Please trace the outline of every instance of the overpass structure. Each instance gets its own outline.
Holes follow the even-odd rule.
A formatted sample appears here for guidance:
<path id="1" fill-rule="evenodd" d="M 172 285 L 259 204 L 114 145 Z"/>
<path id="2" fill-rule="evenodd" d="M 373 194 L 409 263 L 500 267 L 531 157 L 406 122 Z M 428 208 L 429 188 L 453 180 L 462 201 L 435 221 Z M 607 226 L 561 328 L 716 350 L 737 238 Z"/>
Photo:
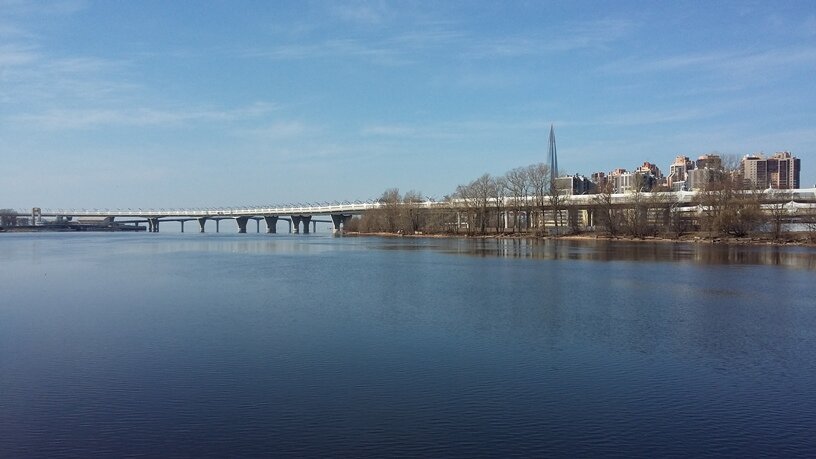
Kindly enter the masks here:
<path id="1" fill-rule="evenodd" d="M 147 223 L 149 232 L 158 232 L 160 222 L 180 222 L 182 233 L 186 221 L 198 221 L 201 233 L 205 231 L 205 223 L 211 220 L 216 223 L 216 231 L 221 220 L 231 219 L 236 221 L 240 233 L 246 233 L 249 220 L 255 220 L 259 232 L 261 220 L 265 222 L 268 233 L 275 233 L 278 220 L 289 221 L 291 233 L 309 233 L 309 225 L 319 222 L 332 222 L 334 232 L 341 232 L 353 216 L 384 208 L 386 204 L 374 201 L 364 202 L 352 202 L 275 206 L 244 206 L 228 208 L 150 209 L 92 209 L 33 209 L 32 218 L 52 217 L 63 221 L 75 218 L 97 218 L 112 223 L 116 220 L 121 223 Z M 678 192 L 632 193 L 604 195 L 575 195 L 561 196 L 558 200 L 546 198 L 535 206 L 538 211 L 568 212 L 571 219 L 578 218 L 588 225 L 593 223 L 593 215 L 602 198 L 606 205 L 621 208 L 631 208 L 646 201 L 652 209 L 679 209 L 686 213 L 702 212 L 704 205 L 704 193 L 696 191 L 676 191 Z M 808 189 L 748 191 L 742 193 L 759 193 L 765 206 L 783 205 L 789 214 L 805 213 L 812 214 L 816 212 L 816 188 Z M 428 201 L 410 204 L 416 208 L 445 210 L 455 212 L 465 212 L 474 207 L 473 202 L 463 199 L 453 199 L 444 201 Z M 485 204 L 493 208 L 505 208 L 505 217 L 522 200 L 525 207 L 533 206 L 533 198 L 529 196 L 524 198 L 514 197 L 491 198 Z M 327 216 L 330 220 L 316 220 Z"/>
<path id="2" fill-rule="evenodd" d="M 63 220 L 69 220 L 75 218 L 92 218 L 105 219 L 109 224 L 117 220 L 121 223 L 147 223 L 149 232 L 159 232 L 160 222 L 180 222 L 183 233 L 185 221 L 195 221 L 199 222 L 200 232 L 205 232 L 206 221 L 215 221 L 217 232 L 220 220 L 232 219 L 237 223 L 240 233 L 246 233 L 248 221 L 255 220 L 260 230 L 260 221 L 266 222 L 267 233 L 276 233 L 276 226 L 279 220 L 289 221 L 291 233 L 300 233 L 302 227 L 304 235 L 310 232 L 309 225 L 321 222 L 333 223 L 333 232 L 339 232 L 353 215 L 358 215 L 383 206 L 378 202 L 344 202 L 346 203 L 284 206 L 244 206 L 229 208 L 191 208 L 169 209 L 78 209 L 33 209 L 32 216 L 35 220 L 44 217 L 52 217 Z M 330 220 L 316 220 L 321 216 L 330 218 Z"/>

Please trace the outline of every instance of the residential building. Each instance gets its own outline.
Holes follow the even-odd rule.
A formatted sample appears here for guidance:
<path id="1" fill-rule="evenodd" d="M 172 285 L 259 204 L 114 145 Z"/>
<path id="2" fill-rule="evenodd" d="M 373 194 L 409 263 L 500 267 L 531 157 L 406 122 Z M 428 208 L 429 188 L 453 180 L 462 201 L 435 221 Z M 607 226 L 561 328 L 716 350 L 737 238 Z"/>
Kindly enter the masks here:
<path id="1" fill-rule="evenodd" d="M 688 176 L 690 171 L 694 170 L 695 163 L 686 156 L 676 156 L 674 163 L 669 168 L 669 174 L 666 181 L 667 186 L 670 190 L 675 191 L 686 190 L 690 188 L 688 182 Z"/>
<path id="2" fill-rule="evenodd" d="M 799 158 L 794 157 L 790 152 L 779 152 L 766 159 L 762 154 L 747 155 L 742 159 L 740 171 L 744 181 L 751 186 L 760 189 L 770 188 L 779 189 L 794 189 L 799 188 L 801 163 Z"/>

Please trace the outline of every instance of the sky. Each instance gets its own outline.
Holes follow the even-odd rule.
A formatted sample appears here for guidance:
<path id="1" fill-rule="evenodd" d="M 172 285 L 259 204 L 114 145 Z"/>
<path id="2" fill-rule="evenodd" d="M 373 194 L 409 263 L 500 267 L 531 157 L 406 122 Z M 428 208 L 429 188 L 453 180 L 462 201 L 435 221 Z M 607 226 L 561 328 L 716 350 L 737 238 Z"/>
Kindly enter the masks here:
<path id="1" fill-rule="evenodd" d="M 555 126 L 560 171 L 586 174 L 655 162 L 665 173 L 676 155 L 697 156 L 713 152 L 740 157 L 748 153 L 789 151 L 802 160 L 802 187 L 816 186 L 816 1 L 773 1 L 596 2 L 578 1 L 335 1 L 50 1 L 0 0 L 0 208 L 176 208 L 298 203 L 373 199 L 392 187 L 439 199 L 484 173 L 499 175 L 513 168 L 546 161 L 550 124 Z"/>

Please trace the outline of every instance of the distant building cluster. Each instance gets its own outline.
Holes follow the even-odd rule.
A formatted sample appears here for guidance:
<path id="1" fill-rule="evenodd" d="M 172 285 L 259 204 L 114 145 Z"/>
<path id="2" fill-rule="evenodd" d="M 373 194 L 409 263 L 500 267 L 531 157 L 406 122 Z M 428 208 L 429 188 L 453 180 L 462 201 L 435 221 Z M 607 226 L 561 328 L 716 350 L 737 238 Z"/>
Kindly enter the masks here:
<path id="1" fill-rule="evenodd" d="M 713 154 L 701 155 L 695 161 L 686 156 L 677 156 L 668 169 L 668 174 L 664 175 L 656 164 L 646 162 L 631 171 L 619 167 L 610 172 L 595 172 L 588 178 L 579 174 L 556 178 L 556 186 L 568 194 L 589 194 L 604 190 L 610 190 L 614 193 L 626 193 L 638 191 L 691 191 L 704 189 L 708 184 L 722 180 L 726 175 L 738 178 L 745 186 L 760 189 L 796 189 L 800 187 L 800 177 L 801 161 L 789 152 L 779 152 L 767 157 L 761 154 L 751 154 L 744 156 L 736 170 L 730 170 L 719 155 Z"/>

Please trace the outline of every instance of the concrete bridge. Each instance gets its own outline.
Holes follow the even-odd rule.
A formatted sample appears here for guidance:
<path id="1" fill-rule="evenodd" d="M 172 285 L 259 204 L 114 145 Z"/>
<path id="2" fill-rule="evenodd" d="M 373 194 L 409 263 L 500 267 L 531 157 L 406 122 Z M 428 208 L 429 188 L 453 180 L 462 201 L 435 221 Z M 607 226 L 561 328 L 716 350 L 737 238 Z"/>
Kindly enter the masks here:
<path id="1" fill-rule="evenodd" d="M 253 219 L 256 223 L 256 229 L 260 233 L 260 222 L 265 221 L 267 233 L 275 233 L 278 220 L 288 221 L 291 233 L 310 233 L 310 223 L 314 231 L 317 222 L 332 223 L 333 233 L 341 232 L 352 217 L 387 207 L 383 202 L 351 202 L 285 206 L 253 206 L 225 208 L 99 210 L 53 209 L 33 209 L 32 216 L 35 222 L 40 217 L 53 217 L 58 219 L 89 218 L 105 219 L 109 223 L 147 223 L 149 232 L 159 232 L 160 222 L 180 222 L 182 233 L 186 221 L 198 221 L 201 233 L 205 231 L 205 223 L 210 220 L 215 221 L 217 233 L 220 221 L 230 219 L 236 222 L 240 233 L 246 233 L 248 222 Z M 640 193 L 637 197 L 633 193 L 605 195 L 608 205 L 625 208 L 637 205 L 636 199 L 648 200 L 651 207 L 680 208 L 689 213 L 699 211 L 703 203 L 703 193 L 695 191 Z M 816 188 L 809 189 L 749 191 L 744 193 L 760 193 L 765 205 L 783 204 L 792 213 L 803 211 L 811 213 L 816 211 Z M 591 225 L 593 209 L 598 208 L 600 195 L 574 195 L 561 197 L 556 205 L 551 199 L 537 205 L 538 210 L 577 212 L 587 214 L 581 219 Z M 474 208 L 472 203 L 461 198 L 441 202 L 431 201 L 410 204 L 417 208 L 445 210 L 459 212 Z M 520 198 L 514 197 L 501 198 L 500 206 L 506 209 L 519 205 Z M 533 197 L 525 197 L 523 206 L 532 206 Z M 495 208 L 497 203 L 494 197 L 487 205 Z M 321 216 L 329 219 L 319 220 Z"/>
<path id="2" fill-rule="evenodd" d="M 43 217 L 53 217 L 57 219 L 90 218 L 104 219 L 108 223 L 147 223 L 149 232 L 159 232 L 160 222 L 179 222 L 184 233 L 184 223 L 188 221 L 197 221 L 201 232 L 205 232 L 206 221 L 214 221 L 218 233 L 220 220 L 235 220 L 241 233 L 246 233 L 248 222 L 254 220 L 260 233 L 260 222 L 265 221 L 267 233 L 276 233 L 276 226 L 279 220 L 288 221 L 291 233 L 310 233 L 310 223 L 313 231 L 319 222 L 332 223 L 334 232 L 340 232 L 352 216 L 362 214 L 370 210 L 380 208 L 383 204 L 376 202 L 356 202 L 352 203 L 324 204 L 289 206 L 261 206 L 226 208 L 160 209 L 92 209 L 43 209 L 35 208 L 32 212 L 32 217 L 36 220 Z M 318 217 L 329 217 L 320 221 Z"/>

